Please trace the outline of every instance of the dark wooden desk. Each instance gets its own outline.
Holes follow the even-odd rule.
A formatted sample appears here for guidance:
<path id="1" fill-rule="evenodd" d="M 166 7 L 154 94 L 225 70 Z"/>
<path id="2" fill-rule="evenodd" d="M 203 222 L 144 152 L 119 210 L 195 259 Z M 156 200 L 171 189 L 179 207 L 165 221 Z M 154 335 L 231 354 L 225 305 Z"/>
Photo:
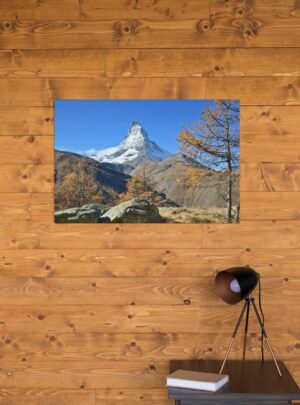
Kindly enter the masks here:
<path id="1" fill-rule="evenodd" d="M 282 377 L 279 376 L 273 361 L 267 361 L 262 365 L 261 361 L 252 361 L 228 360 L 224 370 L 224 374 L 229 374 L 229 382 L 216 393 L 175 388 L 168 388 L 169 399 L 175 400 L 175 405 L 189 405 L 236 404 L 242 405 L 251 404 L 261 405 L 265 404 L 272 405 L 280 405 L 292 403 L 292 400 L 300 400 L 300 391 L 296 383 L 283 362 L 278 362 L 282 372 Z M 213 372 L 218 372 L 222 361 L 212 360 L 178 361 L 171 361 L 170 372 L 180 369 Z"/>

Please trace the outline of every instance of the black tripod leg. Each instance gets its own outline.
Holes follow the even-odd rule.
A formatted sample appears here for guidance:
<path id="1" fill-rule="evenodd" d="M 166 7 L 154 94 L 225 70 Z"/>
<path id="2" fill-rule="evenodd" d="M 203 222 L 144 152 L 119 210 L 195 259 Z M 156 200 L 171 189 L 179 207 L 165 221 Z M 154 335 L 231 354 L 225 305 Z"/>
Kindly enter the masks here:
<path id="1" fill-rule="evenodd" d="M 249 320 L 250 302 L 249 297 L 247 300 L 246 298 L 247 304 L 246 318 L 245 325 L 244 343 L 243 348 L 243 360 L 245 360 L 246 352 L 247 340 L 248 324 Z"/>
<path id="2" fill-rule="evenodd" d="M 241 322 L 245 311 L 248 305 L 247 301 L 246 300 L 242 310 L 238 320 L 228 347 L 226 353 L 224 360 L 220 369 L 219 374 L 221 374 L 223 370 L 228 357 L 230 351 L 235 338 Z"/>
<path id="3" fill-rule="evenodd" d="M 264 327 L 264 325 L 261 319 L 257 308 L 253 298 L 252 297 L 251 302 L 252 304 L 256 315 L 262 331 L 263 335 L 264 336 L 270 351 L 275 364 L 277 369 L 280 376 L 281 378 L 282 374 L 278 364 L 273 350 L 271 345 Z"/>

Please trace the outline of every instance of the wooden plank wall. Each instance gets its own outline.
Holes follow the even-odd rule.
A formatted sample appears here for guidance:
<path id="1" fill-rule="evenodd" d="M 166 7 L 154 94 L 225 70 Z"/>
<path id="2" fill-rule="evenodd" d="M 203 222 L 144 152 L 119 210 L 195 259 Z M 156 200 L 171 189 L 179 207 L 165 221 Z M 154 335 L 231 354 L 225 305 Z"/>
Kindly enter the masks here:
<path id="1" fill-rule="evenodd" d="M 213 282 L 216 271 L 232 265 L 252 265 L 262 274 L 267 328 L 279 358 L 285 361 L 300 384 L 300 266 L 300 5 L 294 0 L 0 0 L 0 354 L 0 404 L 117 405 L 168 404 L 164 382 L 170 359 L 219 358 L 223 356 L 239 307 L 228 307 L 214 296 Z M 129 98 L 237 98 L 241 100 L 241 225 L 123 225 L 53 224 L 53 173 L 54 99 L 66 99 Z M 259 337 L 257 325 L 252 321 L 249 358 L 259 358 Z M 232 357 L 241 358 L 241 340 L 234 346 Z"/>

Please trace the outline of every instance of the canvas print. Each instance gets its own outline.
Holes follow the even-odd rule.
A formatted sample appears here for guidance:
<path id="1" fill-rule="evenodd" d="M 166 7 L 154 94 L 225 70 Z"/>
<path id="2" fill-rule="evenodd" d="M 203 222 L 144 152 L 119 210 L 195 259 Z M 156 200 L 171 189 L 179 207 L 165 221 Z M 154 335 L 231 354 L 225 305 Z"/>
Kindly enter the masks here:
<path id="1" fill-rule="evenodd" d="M 55 223 L 62 223 L 213 223 L 238 223 L 240 208 L 239 188 L 240 178 L 240 108 L 238 100 L 56 100 L 55 105 Z"/>

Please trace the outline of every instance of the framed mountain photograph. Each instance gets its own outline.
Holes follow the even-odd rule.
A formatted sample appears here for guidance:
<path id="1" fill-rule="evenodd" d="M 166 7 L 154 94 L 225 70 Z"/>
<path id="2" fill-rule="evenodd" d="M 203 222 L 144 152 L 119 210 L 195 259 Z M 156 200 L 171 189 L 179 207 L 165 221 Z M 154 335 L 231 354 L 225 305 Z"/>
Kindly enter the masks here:
<path id="1" fill-rule="evenodd" d="M 55 105 L 55 223 L 62 223 L 238 223 L 240 208 L 240 108 L 238 100 L 56 100 Z"/>

